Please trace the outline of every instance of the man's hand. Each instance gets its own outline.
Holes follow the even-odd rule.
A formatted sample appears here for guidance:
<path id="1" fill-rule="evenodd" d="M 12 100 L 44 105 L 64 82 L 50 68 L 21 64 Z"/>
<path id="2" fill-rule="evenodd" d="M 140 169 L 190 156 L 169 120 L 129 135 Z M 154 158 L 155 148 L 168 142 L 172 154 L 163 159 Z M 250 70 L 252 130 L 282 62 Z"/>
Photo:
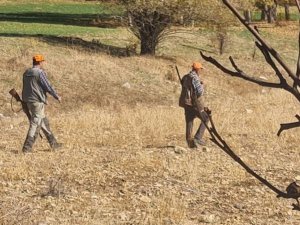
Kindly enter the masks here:
<path id="1" fill-rule="evenodd" d="M 58 98 L 59 99 L 57 99 L 60 104 L 62 100 L 62 99 L 59 95 Z"/>
<path id="2" fill-rule="evenodd" d="M 211 115 L 212 112 L 211 111 L 208 107 L 204 107 L 204 111 L 209 115 Z"/>

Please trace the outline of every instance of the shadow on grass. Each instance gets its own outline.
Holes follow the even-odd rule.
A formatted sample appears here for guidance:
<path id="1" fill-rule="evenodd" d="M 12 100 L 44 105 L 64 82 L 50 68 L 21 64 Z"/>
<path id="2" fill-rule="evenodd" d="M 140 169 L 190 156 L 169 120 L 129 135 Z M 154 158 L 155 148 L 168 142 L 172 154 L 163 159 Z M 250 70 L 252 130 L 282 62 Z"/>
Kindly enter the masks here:
<path id="1" fill-rule="evenodd" d="M 106 28 L 112 28 L 120 26 L 123 24 L 122 17 L 117 15 L 99 14 L 73 14 L 51 13 L 47 13 L 30 12 L 26 13 L 0 13 L 0 21 L 22 22 L 23 23 L 35 23 L 58 24 L 66 25 L 89 26 L 94 26 Z"/>
<path id="2" fill-rule="evenodd" d="M 126 57 L 134 55 L 136 55 L 136 45 L 134 45 L 126 47 L 120 47 L 104 44 L 96 40 L 90 41 L 86 41 L 80 38 L 74 37 L 65 37 L 63 36 L 61 37 L 49 35 L 41 35 L 39 34 L 35 35 L 21 34 L 9 33 L 11 34 L 5 33 L 0 33 L 0 37 L 31 37 L 36 38 L 41 41 L 56 45 L 61 45 L 71 47 L 77 47 L 80 49 L 93 52 L 100 52 L 119 57 Z"/>

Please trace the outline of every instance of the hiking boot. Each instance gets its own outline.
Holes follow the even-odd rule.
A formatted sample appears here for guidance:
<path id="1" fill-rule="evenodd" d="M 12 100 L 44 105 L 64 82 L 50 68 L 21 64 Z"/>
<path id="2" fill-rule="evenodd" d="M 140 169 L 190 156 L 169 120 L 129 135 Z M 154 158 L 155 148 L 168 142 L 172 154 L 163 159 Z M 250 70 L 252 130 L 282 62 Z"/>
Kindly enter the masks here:
<path id="1" fill-rule="evenodd" d="M 206 143 L 201 139 L 196 139 L 195 137 L 194 142 L 197 146 L 198 145 L 202 146 L 206 146 Z"/>
<path id="2" fill-rule="evenodd" d="M 28 153 L 32 152 L 32 147 L 34 143 L 35 140 L 34 137 L 27 136 L 23 146 L 22 151 L 24 153 Z"/>
<path id="3" fill-rule="evenodd" d="M 195 140 L 189 140 L 188 142 L 187 140 L 188 147 L 191 148 L 197 148 L 197 146 L 194 141 Z"/>
<path id="4" fill-rule="evenodd" d="M 61 143 L 55 142 L 57 143 L 55 143 L 51 145 L 50 145 L 53 150 L 57 150 L 63 147 L 63 144 Z"/>
<path id="5" fill-rule="evenodd" d="M 46 137 L 48 141 L 51 148 L 51 149 L 56 150 L 62 147 L 62 143 L 58 143 L 55 137 L 53 136 L 55 135 L 50 134 L 52 135 L 47 135 Z"/>

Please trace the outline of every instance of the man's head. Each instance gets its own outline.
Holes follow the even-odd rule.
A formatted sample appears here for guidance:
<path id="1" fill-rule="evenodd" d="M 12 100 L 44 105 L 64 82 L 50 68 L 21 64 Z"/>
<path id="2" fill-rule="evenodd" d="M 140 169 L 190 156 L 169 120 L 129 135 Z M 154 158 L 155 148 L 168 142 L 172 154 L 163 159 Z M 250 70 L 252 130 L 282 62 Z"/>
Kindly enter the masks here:
<path id="1" fill-rule="evenodd" d="M 34 55 L 33 58 L 33 65 L 41 65 L 45 60 L 43 56 L 44 55 L 36 54 L 38 55 Z"/>
<path id="2" fill-rule="evenodd" d="M 194 62 L 192 65 L 192 69 L 198 73 L 199 75 L 199 73 L 203 68 L 202 64 L 199 62 Z"/>

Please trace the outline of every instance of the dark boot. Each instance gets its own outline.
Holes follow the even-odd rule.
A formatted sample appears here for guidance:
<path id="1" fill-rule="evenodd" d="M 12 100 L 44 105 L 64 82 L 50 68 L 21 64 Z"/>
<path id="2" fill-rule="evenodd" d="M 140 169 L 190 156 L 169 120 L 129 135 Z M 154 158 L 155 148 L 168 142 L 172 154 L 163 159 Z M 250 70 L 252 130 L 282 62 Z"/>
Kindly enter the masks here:
<path id="1" fill-rule="evenodd" d="M 22 152 L 24 153 L 28 153 L 32 152 L 32 147 L 34 143 L 35 139 L 33 137 L 27 136 L 23 146 Z"/>
<path id="2" fill-rule="evenodd" d="M 55 137 L 53 136 L 55 135 L 50 134 L 52 135 L 47 135 L 46 137 L 50 145 L 50 146 L 53 150 L 58 149 L 62 147 L 62 143 L 58 143 Z"/>
<path id="3" fill-rule="evenodd" d="M 197 148 L 197 146 L 194 140 L 187 140 L 188 147 L 191 148 Z"/>

